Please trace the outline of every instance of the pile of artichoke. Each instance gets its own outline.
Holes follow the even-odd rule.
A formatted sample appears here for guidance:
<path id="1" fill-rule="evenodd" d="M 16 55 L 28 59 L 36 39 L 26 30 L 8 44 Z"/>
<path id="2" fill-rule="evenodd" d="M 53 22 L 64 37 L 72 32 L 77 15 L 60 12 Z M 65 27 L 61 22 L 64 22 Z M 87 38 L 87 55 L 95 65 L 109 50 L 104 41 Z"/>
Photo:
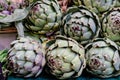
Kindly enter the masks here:
<path id="1" fill-rule="evenodd" d="M 83 72 L 87 72 L 98 77 L 103 78 L 107 78 L 116 76 L 120 76 L 120 0 L 0 0 L 0 30 L 2 28 L 14 26 L 17 30 L 17 34 L 16 39 L 11 44 L 11 48 L 6 50 L 0 50 L 0 79 L 5 80 L 6 77 L 13 74 L 18 77 L 28 78 L 31 77 L 39 77 L 42 73 L 42 72 L 46 71 L 46 74 L 50 74 L 58 79 L 63 79 L 76 78 L 81 76 Z"/>

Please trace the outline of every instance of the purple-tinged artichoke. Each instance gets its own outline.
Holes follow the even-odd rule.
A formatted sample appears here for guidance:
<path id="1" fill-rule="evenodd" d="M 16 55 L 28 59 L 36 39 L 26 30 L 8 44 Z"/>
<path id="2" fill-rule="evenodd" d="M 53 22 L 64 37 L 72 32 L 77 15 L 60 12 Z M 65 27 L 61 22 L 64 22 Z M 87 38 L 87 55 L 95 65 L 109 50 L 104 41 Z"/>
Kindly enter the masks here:
<path id="1" fill-rule="evenodd" d="M 105 38 L 99 38 L 101 39 L 97 39 L 93 40 L 93 42 L 88 44 L 88 46 L 87 44 L 85 48 L 86 50 L 86 70 L 92 74 L 98 76 L 96 77 L 106 78 L 120 75 L 120 53 L 119 48 L 116 43 L 115 43 L 109 39 Z"/>
<path id="2" fill-rule="evenodd" d="M 103 15 L 102 26 L 102 33 L 100 33 L 104 35 L 102 36 L 109 38 L 114 41 L 116 42 L 118 42 L 116 43 L 120 45 L 120 7 L 116 8 L 114 8 L 108 12 Z"/>
<path id="3" fill-rule="evenodd" d="M 52 41 L 48 42 L 49 46 L 46 53 L 46 59 L 48 68 L 47 72 L 48 71 L 53 75 L 59 79 L 63 79 L 72 78 L 79 77 L 82 73 L 82 72 L 86 65 L 85 55 L 85 51 L 83 46 L 79 44 L 74 40 L 70 38 L 67 38 L 63 36 L 58 35 L 60 36 L 56 36 L 56 39 Z"/>
<path id="4" fill-rule="evenodd" d="M 64 34 L 68 37 L 70 37 L 76 40 L 82 44 L 85 44 L 89 42 L 93 39 L 99 36 L 100 28 L 100 23 L 97 15 L 94 13 L 90 11 L 86 8 L 82 6 L 78 6 L 80 7 L 72 7 L 68 8 L 68 11 L 67 11 L 65 16 L 64 16 L 62 21 Z"/>
<path id="5" fill-rule="evenodd" d="M 45 57 L 45 50 L 43 48 L 41 43 L 35 39 L 33 39 L 29 37 L 23 37 L 19 38 L 19 39 L 12 42 L 11 45 L 12 46 L 10 50 L 8 52 L 9 68 L 12 72 L 13 73 L 17 76 L 24 77 L 36 77 L 40 75 L 44 67 L 46 62 Z"/>

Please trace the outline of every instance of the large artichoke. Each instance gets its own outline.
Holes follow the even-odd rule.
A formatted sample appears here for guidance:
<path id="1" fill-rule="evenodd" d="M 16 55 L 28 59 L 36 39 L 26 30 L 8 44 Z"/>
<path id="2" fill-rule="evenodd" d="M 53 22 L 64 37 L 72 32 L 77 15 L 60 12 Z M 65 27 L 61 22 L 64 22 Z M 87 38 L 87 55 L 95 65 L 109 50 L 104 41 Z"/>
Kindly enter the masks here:
<path id="1" fill-rule="evenodd" d="M 114 42 L 109 39 L 105 38 L 102 39 L 101 37 L 100 39 L 96 39 L 91 43 L 90 43 L 85 47 L 86 51 L 86 66 L 87 64 L 86 69 L 87 71 L 97 76 L 102 78 L 106 78 L 120 75 L 120 53 L 119 48 Z"/>
<path id="2" fill-rule="evenodd" d="M 48 67 L 48 71 L 55 76 L 60 79 L 65 79 L 75 77 L 73 78 L 78 77 L 81 75 L 81 74 L 86 65 L 86 63 L 84 55 L 85 53 L 84 48 L 75 41 L 73 39 L 64 37 L 59 35 L 60 36 L 56 36 L 56 39 L 48 43 L 51 44 L 48 48 L 47 50 L 46 57 Z"/>
<path id="3" fill-rule="evenodd" d="M 120 8 L 115 8 L 111 10 L 105 14 L 104 14 L 102 22 L 102 32 L 103 30 L 102 34 L 106 37 L 109 38 L 114 41 L 118 43 L 120 46 Z"/>
<path id="4" fill-rule="evenodd" d="M 61 24 L 61 19 L 62 15 L 59 4 L 58 3 L 56 0 L 39 0 L 41 1 L 37 1 L 34 5 L 32 9 L 31 9 L 29 14 L 25 22 L 25 24 L 26 28 L 36 33 L 40 34 L 44 34 L 53 33 L 57 31 L 57 29 L 58 31 Z"/>
<path id="5" fill-rule="evenodd" d="M 90 11 L 86 8 L 82 6 L 78 6 L 80 7 L 70 7 L 67 12 L 62 21 L 64 29 L 63 32 L 64 30 L 65 35 L 72 38 L 76 40 L 82 44 L 84 44 L 88 43 L 88 42 L 96 37 L 98 37 L 100 29 L 100 23 L 98 18 L 96 14 Z"/>
<path id="6" fill-rule="evenodd" d="M 19 39 L 12 42 L 11 44 L 12 48 L 9 50 L 8 55 L 9 65 L 8 65 L 10 70 L 12 70 L 12 71 L 16 76 L 25 77 L 36 77 L 41 73 L 46 62 L 45 59 L 45 51 L 42 47 L 41 43 L 36 40 L 29 37 L 23 37 L 19 38 Z"/>

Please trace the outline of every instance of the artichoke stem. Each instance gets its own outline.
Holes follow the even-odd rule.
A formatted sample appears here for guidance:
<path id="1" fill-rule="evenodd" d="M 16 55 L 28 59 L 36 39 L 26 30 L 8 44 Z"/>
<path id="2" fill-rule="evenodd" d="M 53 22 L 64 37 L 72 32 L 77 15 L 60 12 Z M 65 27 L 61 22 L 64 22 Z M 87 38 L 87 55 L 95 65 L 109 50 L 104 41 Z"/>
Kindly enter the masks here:
<path id="1" fill-rule="evenodd" d="M 16 23 L 15 21 L 15 27 L 17 28 L 18 36 L 19 37 L 24 37 L 24 27 L 21 21 L 17 21 Z"/>

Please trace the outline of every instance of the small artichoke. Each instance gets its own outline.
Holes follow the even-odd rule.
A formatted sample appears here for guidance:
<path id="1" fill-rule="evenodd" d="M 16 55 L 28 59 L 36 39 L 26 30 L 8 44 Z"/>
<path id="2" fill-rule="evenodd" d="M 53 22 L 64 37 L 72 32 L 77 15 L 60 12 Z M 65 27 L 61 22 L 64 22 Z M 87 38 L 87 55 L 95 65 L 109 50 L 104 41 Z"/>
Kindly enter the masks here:
<path id="1" fill-rule="evenodd" d="M 116 43 L 120 45 L 120 8 L 113 8 L 113 9 L 103 15 L 102 26 L 102 33 L 100 33 L 104 35 L 102 36 L 104 36 L 111 39 L 112 40 L 116 42 L 118 42 Z"/>
<path id="2" fill-rule="evenodd" d="M 8 65 L 10 70 L 12 70 L 12 71 L 16 76 L 25 77 L 37 77 L 42 71 L 44 67 L 46 62 L 45 57 L 45 51 L 42 47 L 41 43 L 40 42 L 36 40 L 31 38 L 32 37 L 20 37 L 19 39 L 12 42 L 11 44 L 12 48 L 8 51 L 8 57 L 9 63 Z"/>
<path id="3" fill-rule="evenodd" d="M 86 50 L 86 70 L 92 74 L 96 75 L 97 77 L 106 78 L 120 75 L 120 54 L 119 47 L 115 44 L 117 43 L 115 43 L 109 39 L 105 38 L 101 38 L 93 40 L 93 42 L 88 44 L 88 46 L 87 44 L 85 48 Z"/>
<path id="4" fill-rule="evenodd" d="M 47 72 L 48 71 L 53 75 L 57 77 L 59 79 L 63 79 L 72 78 L 79 77 L 81 74 L 86 65 L 85 56 L 84 58 L 85 52 L 85 51 L 82 45 L 80 45 L 74 40 L 70 38 L 67 38 L 63 36 L 58 35 L 57 37 L 56 35 L 56 39 L 48 43 L 51 44 L 48 48 L 46 54 L 46 59 L 48 68 Z"/>
<path id="5" fill-rule="evenodd" d="M 67 10 L 65 17 L 64 15 L 62 22 L 63 26 L 63 30 L 66 36 L 70 37 L 76 40 L 82 44 L 84 44 L 88 43 L 88 42 L 96 37 L 98 37 L 100 29 L 100 23 L 98 18 L 96 14 L 90 11 L 86 8 L 82 6 L 78 6 L 80 7 L 72 7 L 68 8 L 68 12 Z"/>
<path id="6" fill-rule="evenodd" d="M 59 4 L 58 3 L 56 0 L 42 0 L 38 1 L 35 3 L 30 11 L 30 12 L 26 20 L 25 21 L 25 25 L 27 29 L 33 31 L 35 33 L 40 34 L 44 34 L 53 33 L 59 30 L 59 28 L 61 24 L 61 19 L 62 15 Z"/>

